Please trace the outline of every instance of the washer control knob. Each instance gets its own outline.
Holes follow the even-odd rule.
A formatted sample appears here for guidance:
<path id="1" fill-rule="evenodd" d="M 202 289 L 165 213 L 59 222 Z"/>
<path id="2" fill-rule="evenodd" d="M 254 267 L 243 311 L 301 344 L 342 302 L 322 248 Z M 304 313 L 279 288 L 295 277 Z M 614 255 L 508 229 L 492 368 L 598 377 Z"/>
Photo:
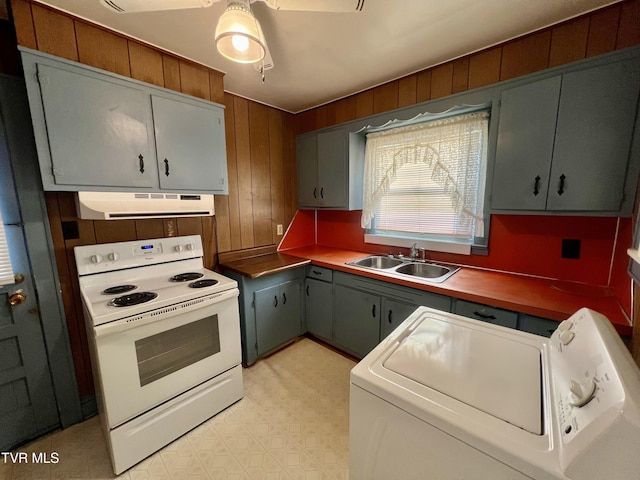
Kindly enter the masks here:
<path id="1" fill-rule="evenodd" d="M 174 248 L 175 251 L 178 252 L 182 252 L 184 249 L 185 248 L 181 245 L 176 245 Z"/>
<path id="2" fill-rule="evenodd" d="M 568 345 L 574 338 L 575 337 L 575 333 L 571 330 L 564 330 L 560 332 L 559 337 L 560 342 L 564 345 Z"/>
<path id="3" fill-rule="evenodd" d="M 108 254 L 108 259 L 111 261 L 116 261 L 120 258 L 119 254 L 115 252 L 112 252 Z"/>
<path id="4" fill-rule="evenodd" d="M 100 263 L 102 262 L 103 258 L 102 256 L 98 254 L 95 254 L 90 257 L 90 262 L 96 264 Z"/>
<path id="5" fill-rule="evenodd" d="M 596 388 L 596 384 L 592 378 L 582 383 L 574 380 L 570 380 L 569 386 L 571 394 L 569 400 L 570 404 L 576 407 L 581 407 L 588 403 L 594 396 Z"/>
<path id="6" fill-rule="evenodd" d="M 561 322 L 557 328 L 558 332 L 562 332 L 567 330 L 571 330 L 573 328 L 574 324 L 572 320 L 565 320 Z"/>

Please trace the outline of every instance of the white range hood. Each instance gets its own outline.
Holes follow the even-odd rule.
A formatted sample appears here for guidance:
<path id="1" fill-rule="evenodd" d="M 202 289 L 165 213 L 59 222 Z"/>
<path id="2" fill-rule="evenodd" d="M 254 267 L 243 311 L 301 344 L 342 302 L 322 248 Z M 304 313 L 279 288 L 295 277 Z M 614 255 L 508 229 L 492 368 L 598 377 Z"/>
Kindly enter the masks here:
<path id="1" fill-rule="evenodd" d="M 78 192 L 76 200 L 78 217 L 82 219 L 100 220 L 119 219 L 131 219 L 164 218 L 192 216 L 209 216 L 214 215 L 214 197 L 210 194 L 145 193 L 105 192 L 85 192 Z"/>

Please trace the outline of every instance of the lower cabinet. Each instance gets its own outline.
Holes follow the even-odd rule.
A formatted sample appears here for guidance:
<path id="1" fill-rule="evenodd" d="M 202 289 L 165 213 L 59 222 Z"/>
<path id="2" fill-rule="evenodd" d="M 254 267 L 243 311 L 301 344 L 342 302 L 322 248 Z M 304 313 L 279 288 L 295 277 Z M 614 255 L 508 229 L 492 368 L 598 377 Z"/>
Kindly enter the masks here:
<path id="1" fill-rule="evenodd" d="M 552 333 L 556 330 L 560 322 L 558 321 L 524 314 L 520 314 L 518 326 L 519 330 L 527 332 L 546 337 L 550 337 Z"/>
<path id="2" fill-rule="evenodd" d="M 359 358 L 363 357 L 380 342 L 380 311 L 381 301 L 380 296 L 340 285 L 335 285 L 334 290 L 335 309 L 334 314 L 335 327 L 333 340 L 340 347 Z"/>
<path id="3" fill-rule="evenodd" d="M 380 320 L 380 338 L 381 340 L 385 338 L 408 317 L 413 313 L 418 305 L 411 303 L 407 303 L 387 298 L 382 298 L 382 312 Z"/>
<path id="4" fill-rule="evenodd" d="M 307 277 L 305 280 L 305 310 L 306 330 L 313 335 L 327 341 L 331 341 L 333 337 L 333 287 L 332 283 Z"/>
<path id="5" fill-rule="evenodd" d="M 240 311 L 242 354 L 242 360 L 244 365 L 252 365 L 258 358 L 292 340 L 304 333 L 302 321 L 304 314 L 302 294 L 305 271 L 304 267 L 300 267 L 254 278 L 250 278 L 229 270 L 224 271 L 225 275 L 236 280 L 240 290 L 240 297 L 239 301 Z"/>

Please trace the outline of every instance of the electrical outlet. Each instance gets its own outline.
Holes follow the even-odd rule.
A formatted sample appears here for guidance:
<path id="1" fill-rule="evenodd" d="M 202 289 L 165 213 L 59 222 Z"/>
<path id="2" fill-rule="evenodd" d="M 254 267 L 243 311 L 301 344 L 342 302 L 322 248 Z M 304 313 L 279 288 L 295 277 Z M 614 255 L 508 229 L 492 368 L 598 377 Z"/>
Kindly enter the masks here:
<path id="1" fill-rule="evenodd" d="M 281 224 L 277 224 L 277 235 L 283 235 L 283 225 Z"/>

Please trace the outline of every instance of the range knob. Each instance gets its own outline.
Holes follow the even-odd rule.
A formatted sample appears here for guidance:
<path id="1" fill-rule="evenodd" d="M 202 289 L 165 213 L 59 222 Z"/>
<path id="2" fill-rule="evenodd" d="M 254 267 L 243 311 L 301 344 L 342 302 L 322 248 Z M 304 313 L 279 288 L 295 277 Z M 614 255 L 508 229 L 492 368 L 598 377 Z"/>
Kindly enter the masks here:
<path id="1" fill-rule="evenodd" d="M 175 251 L 178 252 L 182 252 L 184 249 L 185 248 L 181 245 L 176 245 L 174 248 Z"/>
<path id="2" fill-rule="evenodd" d="M 95 254 L 90 257 L 90 262 L 96 264 L 101 263 L 103 259 L 103 257 L 99 254 Z"/>
<path id="3" fill-rule="evenodd" d="M 186 248 L 188 251 L 192 251 L 194 249 L 194 245 L 192 243 L 188 243 L 187 245 L 186 243 Z"/>
<path id="4" fill-rule="evenodd" d="M 581 407 L 588 403 L 594 396 L 596 388 L 596 384 L 592 378 L 584 382 L 579 382 L 574 380 L 570 380 L 569 386 L 571 394 L 569 400 L 570 404 L 576 407 Z"/>
<path id="5" fill-rule="evenodd" d="M 112 252 L 108 254 L 108 259 L 111 261 L 116 261 L 120 258 L 118 253 L 114 252 Z"/>

